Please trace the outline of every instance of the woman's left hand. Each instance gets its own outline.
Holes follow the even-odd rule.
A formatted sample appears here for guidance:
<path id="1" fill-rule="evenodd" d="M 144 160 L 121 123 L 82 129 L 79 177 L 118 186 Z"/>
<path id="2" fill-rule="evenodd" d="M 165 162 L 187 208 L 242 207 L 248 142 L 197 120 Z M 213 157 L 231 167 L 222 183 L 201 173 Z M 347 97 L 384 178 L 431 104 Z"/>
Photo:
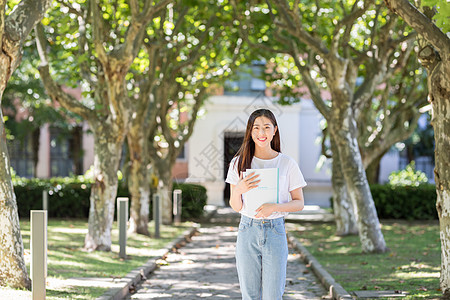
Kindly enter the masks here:
<path id="1" fill-rule="evenodd" d="M 277 204 L 273 203 L 266 203 L 262 205 L 257 209 L 256 210 L 257 214 L 254 216 L 257 218 L 265 218 L 269 217 L 272 213 L 276 211 L 276 208 Z"/>

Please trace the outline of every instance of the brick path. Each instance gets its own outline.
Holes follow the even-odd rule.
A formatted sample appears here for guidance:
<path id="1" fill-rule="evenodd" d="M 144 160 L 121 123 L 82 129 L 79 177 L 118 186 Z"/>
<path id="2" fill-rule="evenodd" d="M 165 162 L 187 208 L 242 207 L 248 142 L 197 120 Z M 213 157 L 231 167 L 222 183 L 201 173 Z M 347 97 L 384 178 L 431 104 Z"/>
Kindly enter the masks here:
<path id="1" fill-rule="evenodd" d="M 125 299 L 179 299 L 192 300 L 201 298 L 222 299 L 241 299 L 234 256 L 239 214 L 231 213 L 229 209 L 220 209 L 209 224 L 203 224 L 199 234 L 193 237 L 192 241 L 175 253 L 170 253 L 167 258 L 155 272 L 149 275 L 148 279 L 137 287 L 137 292 Z M 283 299 L 289 300 L 294 299 L 323 299 L 328 294 L 317 279 L 300 260 L 298 256 L 290 250 L 288 261 L 286 289 Z"/>

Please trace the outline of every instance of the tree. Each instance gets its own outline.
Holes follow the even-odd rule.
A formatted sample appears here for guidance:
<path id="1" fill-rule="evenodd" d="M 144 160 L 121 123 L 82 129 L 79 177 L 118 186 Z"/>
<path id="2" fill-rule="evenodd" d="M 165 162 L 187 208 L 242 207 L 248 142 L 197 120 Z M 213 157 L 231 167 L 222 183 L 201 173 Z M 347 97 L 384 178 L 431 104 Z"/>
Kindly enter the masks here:
<path id="1" fill-rule="evenodd" d="M 53 27 L 37 28 L 37 44 L 41 59 L 40 74 L 48 93 L 52 99 L 59 102 L 63 107 L 83 117 L 89 124 L 94 136 L 94 183 L 92 187 L 90 199 L 89 228 L 85 241 L 85 248 L 89 250 L 98 250 L 111 251 L 111 233 L 118 182 L 117 173 L 124 140 L 134 114 L 132 100 L 128 95 L 128 86 L 127 81 L 130 67 L 138 54 L 148 25 L 156 14 L 168 4 L 171 0 L 147 1 L 143 4 L 136 1 L 125 2 L 120 0 L 112 5 L 107 1 L 97 1 L 93 0 L 81 4 L 67 0 L 59 2 L 56 6 L 59 11 L 43 20 L 45 24 L 60 24 L 57 32 Z M 82 101 L 77 100 L 63 90 L 60 83 L 63 79 L 65 84 L 81 85 L 84 91 Z M 54 75 L 50 73 L 48 55 L 52 64 Z"/>
<path id="2" fill-rule="evenodd" d="M 0 285 L 7 285 L 15 287 L 29 288 L 30 282 L 26 268 L 23 253 L 23 244 L 20 230 L 17 204 L 12 184 L 9 157 L 7 148 L 6 135 L 4 126 L 3 115 L 0 109 L 0 154 L 2 158 L 0 162 L 0 238 L 1 242 L 0 253 L 1 260 L 0 265 Z M 11 10 L 6 8 L 6 0 L 0 0 L 0 102 L 8 81 L 19 64 L 21 59 L 22 48 L 25 41 L 34 26 L 43 18 L 44 14 L 51 4 L 50 0 L 24 0 L 19 3 Z"/>
<path id="3" fill-rule="evenodd" d="M 372 101 L 367 102 L 361 112 L 360 117 L 357 121 L 358 135 L 358 145 L 361 150 L 363 163 L 369 183 L 376 183 L 378 179 L 378 172 L 380 160 L 389 149 L 395 144 L 406 139 L 417 127 L 417 121 L 420 116 L 419 107 L 426 105 L 426 89 L 424 79 L 424 72 L 416 65 L 414 55 L 406 55 L 403 63 L 397 66 L 394 74 L 376 89 Z M 334 194 L 333 200 L 335 219 L 337 227 L 336 233 L 340 235 L 355 234 L 357 230 L 354 219 L 355 218 L 352 206 L 348 199 L 347 187 L 341 172 L 340 161 L 333 156 L 337 154 L 337 148 L 330 152 L 322 141 L 324 155 L 332 159 L 332 182 Z M 328 131 L 324 130 L 324 140 L 329 138 Z M 333 148 L 333 140 L 330 140 L 331 148 Z M 412 40 L 408 47 L 412 49 Z"/>
<path id="4" fill-rule="evenodd" d="M 297 69 L 296 82 L 301 80 L 306 87 L 316 107 L 327 121 L 330 136 L 336 148 L 333 157 L 340 160 L 342 174 L 355 210 L 362 248 L 364 252 L 382 252 L 387 250 L 365 173 L 361 152 L 359 148 L 357 124 L 363 109 L 373 98 L 378 86 L 391 76 L 409 54 L 408 47 L 404 47 L 415 35 L 404 35 L 405 26 L 386 11 L 380 1 L 348 2 L 306 2 L 285 1 L 268 1 L 264 4 L 247 5 L 245 14 L 239 18 L 248 37 L 247 41 L 262 51 L 279 53 L 285 60 L 290 62 L 290 69 Z M 285 82 L 290 88 L 296 90 L 296 84 L 293 80 Z M 283 98 L 292 98 L 292 90 L 289 95 L 281 93 Z M 269 17 L 272 24 L 266 23 Z M 297 90 L 297 94 L 301 94 L 302 90 Z M 394 55 L 398 55 L 394 61 Z"/>
<path id="5" fill-rule="evenodd" d="M 450 3 L 443 1 L 423 1 L 423 5 L 429 6 L 423 9 L 424 13 L 407 0 L 385 0 L 387 6 L 420 34 L 419 43 L 420 48 L 418 54 L 421 64 L 426 68 L 428 77 L 428 98 L 432 106 L 432 123 L 435 134 L 435 177 L 437 197 L 436 205 L 440 223 L 441 253 L 441 268 L 440 285 L 444 298 L 450 298 L 450 173 L 450 129 L 450 124 L 448 115 L 450 110 L 450 39 L 448 35 L 450 28 L 448 18 L 450 11 Z"/>
<path id="6" fill-rule="evenodd" d="M 148 28 L 152 34 L 145 37 L 145 51 L 139 56 L 139 61 L 149 61 L 145 68 L 133 75 L 140 92 L 134 97 L 146 100 L 148 104 L 138 113 L 128 134 L 128 143 L 130 151 L 130 165 L 129 190 L 137 201 L 133 200 L 134 205 L 131 209 L 131 226 L 143 232 L 146 230 L 148 217 L 144 215 L 148 210 L 148 194 L 145 190 L 148 186 L 148 168 L 150 164 L 159 178 L 159 191 L 162 197 L 162 218 L 165 225 L 172 222 L 172 202 L 171 198 L 172 184 L 172 169 L 180 152 L 192 133 L 199 109 L 207 95 L 208 87 L 222 81 L 230 73 L 239 50 L 238 30 L 232 28 L 232 16 L 221 11 L 229 9 L 229 5 L 217 3 L 216 1 L 193 1 L 188 6 L 177 1 L 161 13 Z M 143 132 L 142 128 L 148 128 Z M 133 221 L 135 217 L 138 221 Z"/>
<path id="7" fill-rule="evenodd" d="M 75 131 L 80 129 L 79 124 L 81 120 L 76 115 L 71 113 L 58 105 L 52 105 L 52 101 L 48 98 L 36 67 L 39 63 L 39 58 L 35 50 L 34 38 L 32 34 L 24 44 L 23 51 L 23 59 L 10 79 L 3 95 L 2 106 L 9 145 L 27 147 L 32 151 L 33 169 L 25 176 L 36 176 L 37 170 L 37 166 L 39 159 L 38 154 L 40 146 L 39 142 L 40 138 L 40 128 L 47 124 L 61 130 L 60 137 L 66 137 Z M 72 171 L 76 174 L 83 174 L 79 164 L 74 164 Z M 83 154 L 80 150 L 72 153 L 74 161 L 79 161 L 79 157 Z M 17 171 L 18 175 L 23 176 Z"/>

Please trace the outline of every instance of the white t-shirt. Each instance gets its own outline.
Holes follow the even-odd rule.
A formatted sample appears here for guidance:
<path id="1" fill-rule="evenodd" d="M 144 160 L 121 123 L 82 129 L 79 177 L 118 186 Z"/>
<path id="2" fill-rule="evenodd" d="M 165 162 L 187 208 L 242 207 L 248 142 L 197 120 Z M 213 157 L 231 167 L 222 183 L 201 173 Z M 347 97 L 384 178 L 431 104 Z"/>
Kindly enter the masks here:
<path id="1" fill-rule="evenodd" d="M 298 188 L 301 188 L 307 185 L 297 163 L 290 157 L 281 153 L 280 152 L 276 158 L 266 160 L 253 157 L 251 164 L 251 169 L 272 168 L 279 168 L 279 203 L 286 203 L 290 201 L 290 192 Z M 233 185 L 237 184 L 239 180 L 238 167 L 238 162 L 235 161 L 240 157 L 236 157 L 231 160 L 225 183 L 226 182 Z M 244 192 L 242 196 L 243 202 L 243 206 L 240 212 L 242 214 L 249 217 L 254 218 L 255 216 L 248 213 L 246 209 L 246 196 Z M 273 219 L 288 215 L 288 212 L 274 212 L 266 219 Z"/>

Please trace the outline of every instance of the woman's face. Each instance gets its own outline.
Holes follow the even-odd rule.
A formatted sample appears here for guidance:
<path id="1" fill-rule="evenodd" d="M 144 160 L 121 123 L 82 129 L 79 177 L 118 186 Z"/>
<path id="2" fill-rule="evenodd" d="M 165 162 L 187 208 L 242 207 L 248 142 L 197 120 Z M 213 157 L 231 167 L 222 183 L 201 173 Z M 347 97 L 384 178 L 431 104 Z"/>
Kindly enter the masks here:
<path id="1" fill-rule="evenodd" d="M 263 116 L 256 118 L 253 124 L 252 133 L 252 138 L 255 143 L 256 146 L 263 147 L 263 148 L 268 146 L 270 147 L 271 142 L 276 132 L 277 128 L 278 127 L 274 126 L 270 119 L 267 118 Z"/>

